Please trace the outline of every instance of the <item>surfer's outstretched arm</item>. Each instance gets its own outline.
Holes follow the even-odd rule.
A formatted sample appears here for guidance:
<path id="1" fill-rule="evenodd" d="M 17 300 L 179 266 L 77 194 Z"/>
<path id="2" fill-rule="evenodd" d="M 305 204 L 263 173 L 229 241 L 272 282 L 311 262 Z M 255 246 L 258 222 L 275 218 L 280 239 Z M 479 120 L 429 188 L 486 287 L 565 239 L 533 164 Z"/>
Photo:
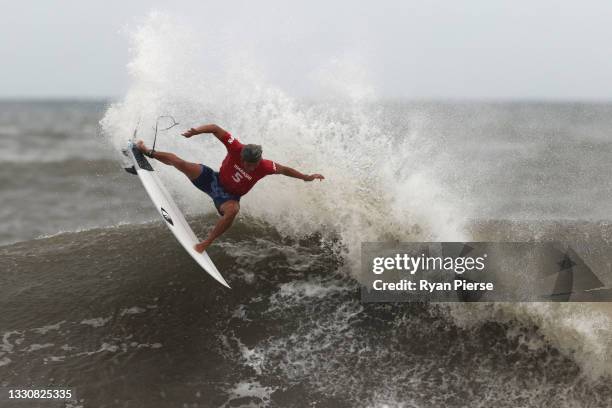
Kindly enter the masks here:
<path id="1" fill-rule="evenodd" d="M 220 210 L 223 214 L 205 240 L 199 243 L 195 246 L 195 250 L 200 253 L 206 250 L 216 238 L 223 234 L 232 224 L 240 209 L 239 202 L 234 200 L 229 200 L 221 205 Z"/>
<path id="2" fill-rule="evenodd" d="M 215 124 L 207 124 L 195 128 L 191 128 L 181 134 L 185 137 L 189 138 L 196 135 L 204 133 L 210 133 L 214 135 L 218 139 L 223 142 L 226 140 L 229 134 L 226 130 Z"/>
<path id="3" fill-rule="evenodd" d="M 287 166 L 279 165 L 281 164 L 276 163 L 276 174 L 281 174 L 290 177 L 300 179 L 304 181 L 312 181 L 316 179 L 323 180 L 324 176 L 320 174 L 316 174 L 306 175 L 294 169 Z"/>

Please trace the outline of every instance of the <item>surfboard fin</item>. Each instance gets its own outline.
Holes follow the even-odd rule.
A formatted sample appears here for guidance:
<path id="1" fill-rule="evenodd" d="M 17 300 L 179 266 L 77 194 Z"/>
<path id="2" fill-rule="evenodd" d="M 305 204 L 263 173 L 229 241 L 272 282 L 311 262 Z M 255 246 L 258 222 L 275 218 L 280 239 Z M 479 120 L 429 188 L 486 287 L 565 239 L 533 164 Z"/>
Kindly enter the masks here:
<path id="1" fill-rule="evenodd" d="M 128 150 L 126 148 L 122 148 L 124 149 L 121 149 L 122 158 L 121 162 L 122 166 L 121 167 L 127 172 L 134 175 L 137 175 L 137 172 L 134 166 L 129 158 Z"/>

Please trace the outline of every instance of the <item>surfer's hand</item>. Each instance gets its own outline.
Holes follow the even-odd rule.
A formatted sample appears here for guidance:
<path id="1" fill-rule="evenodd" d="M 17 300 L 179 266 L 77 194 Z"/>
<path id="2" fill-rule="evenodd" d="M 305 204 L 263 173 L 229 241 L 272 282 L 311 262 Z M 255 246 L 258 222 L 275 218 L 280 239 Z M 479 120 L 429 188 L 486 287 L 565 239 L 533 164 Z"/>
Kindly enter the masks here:
<path id="1" fill-rule="evenodd" d="M 323 175 L 319 174 L 312 174 L 307 176 L 305 176 L 307 177 L 303 180 L 309 182 L 314 180 L 316 179 L 320 180 L 324 180 L 325 178 Z"/>
<path id="2" fill-rule="evenodd" d="M 194 128 L 190 128 L 190 129 L 182 133 L 183 136 L 187 138 L 189 138 L 192 136 L 199 134 L 197 130 Z"/>

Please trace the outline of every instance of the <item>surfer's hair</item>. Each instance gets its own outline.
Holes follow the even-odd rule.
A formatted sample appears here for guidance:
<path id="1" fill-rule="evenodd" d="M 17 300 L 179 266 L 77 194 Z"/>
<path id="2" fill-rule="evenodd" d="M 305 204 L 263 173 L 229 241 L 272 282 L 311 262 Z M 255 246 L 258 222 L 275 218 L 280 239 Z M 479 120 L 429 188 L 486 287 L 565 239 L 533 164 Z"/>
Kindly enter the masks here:
<path id="1" fill-rule="evenodd" d="M 246 162 L 253 163 L 257 163 L 262 157 L 262 148 L 260 145 L 252 144 L 248 144 L 243 147 L 241 154 L 241 158 Z"/>

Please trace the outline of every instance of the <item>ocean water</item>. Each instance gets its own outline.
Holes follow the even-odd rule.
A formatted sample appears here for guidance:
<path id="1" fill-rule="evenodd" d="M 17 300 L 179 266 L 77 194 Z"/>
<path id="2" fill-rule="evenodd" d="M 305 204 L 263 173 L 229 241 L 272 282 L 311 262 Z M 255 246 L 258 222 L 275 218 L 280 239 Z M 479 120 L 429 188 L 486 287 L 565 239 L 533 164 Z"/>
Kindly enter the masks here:
<path id="1" fill-rule="evenodd" d="M 445 240 L 446 223 L 438 233 L 432 220 L 404 219 L 380 208 L 380 198 L 333 192 L 341 181 L 330 177 L 320 186 L 267 178 L 244 201 L 243 214 L 233 229 L 208 251 L 234 289 L 227 291 L 207 276 L 192 262 L 154 212 L 138 180 L 122 170 L 112 146 L 102 137 L 98 124 L 110 102 L 2 102 L 2 243 L 0 255 L 2 313 L 0 319 L 0 380 L 3 386 L 68 386 L 76 390 L 75 406 L 261 406 L 559 406 L 608 406 L 612 401 L 611 375 L 612 317 L 606 304 L 520 304 L 432 306 L 360 303 L 351 240 L 372 213 L 370 224 L 357 239 L 366 240 L 430 236 Z M 389 103 L 380 107 L 394 132 L 416 143 L 410 117 L 431 117 L 431 133 L 423 122 L 417 125 L 426 142 L 442 137 L 440 154 L 457 172 L 437 181 L 436 189 L 456 196 L 449 206 L 469 208 L 465 217 L 450 219 L 465 239 L 480 240 L 557 240 L 574 243 L 602 280 L 610 286 L 610 221 L 605 218 L 607 179 L 601 175 L 607 144 L 597 133 L 608 125 L 605 105 L 442 104 Z M 217 218 L 210 201 L 183 179 L 174 180 L 171 170 L 157 166 L 173 187 L 197 234 L 203 236 Z M 401 193 L 408 210 L 428 215 L 436 203 L 410 198 L 419 191 L 398 189 L 391 180 L 374 188 Z M 537 144 L 520 129 L 548 127 L 553 116 L 565 142 L 555 145 L 548 137 Z M 297 224 L 283 226 L 274 213 L 279 198 L 307 201 L 283 216 L 295 216 Z M 210 147 L 218 166 L 224 150 L 209 140 L 180 140 L 176 131 L 171 137 L 179 143 Z M 325 224 L 330 202 L 351 211 L 363 205 L 360 214 L 336 213 L 344 220 Z M 581 141 L 577 123 L 591 117 L 589 143 Z M 578 154 L 585 164 L 575 172 L 562 173 L 563 163 L 579 163 Z M 514 117 L 518 127 L 498 125 L 499 117 Z M 384 217 L 391 226 L 387 231 L 375 223 Z M 491 123 L 479 116 L 478 111 L 491 113 Z M 518 133 L 528 147 L 514 143 Z M 602 112 L 599 122 L 593 118 L 592 111 Z M 540 168 L 535 152 L 543 152 Z M 480 127 L 470 119 L 478 115 Z M 572 189 L 582 193 L 566 196 Z"/>
<path id="2" fill-rule="evenodd" d="M 180 29 L 169 23 L 154 31 L 145 26 L 134 35 L 135 53 L 129 67 L 133 82 L 126 97 L 117 101 L 2 101 L 0 107 L 0 382 L 1 388 L 71 388 L 75 395 L 70 402 L 32 402 L 27 406 L 114 407 L 308 407 L 584 407 L 612 406 L 612 308 L 607 304 L 361 304 L 357 276 L 360 242 L 394 240 L 568 241 L 607 286 L 612 286 L 609 158 L 612 152 L 612 104 L 428 102 L 382 100 L 361 91 L 365 85 L 339 75 L 333 87 L 346 91 L 332 98 L 303 101 L 259 78 L 241 64 L 219 75 L 197 64 L 171 64 L 177 57 L 188 57 Z M 205 122 L 217 122 L 245 142 L 261 142 L 266 157 L 308 172 L 322 172 L 327 178 L 323 183 L 305 183 L 276 176 L 265 178 L 243 199 L 241 217 L 208 252 L 232 287 L 229 291 L 214 282 L 190 259 L 158 217 L 137 178 L 122 170 L 118 152 L 137 126 L 141 137 L 150 143 L 156 116 L 171 113 L 182 125 L 158 136 L 158 148 L 218 168 L 225 150 L 213 137 L 181 138 L 180 130 Z M 203 236 L 217 218 L 211 201 L 173 169 L 154 163 L 199 236 Z M 2 406 L 26 406 L 3 401 Z"/>

